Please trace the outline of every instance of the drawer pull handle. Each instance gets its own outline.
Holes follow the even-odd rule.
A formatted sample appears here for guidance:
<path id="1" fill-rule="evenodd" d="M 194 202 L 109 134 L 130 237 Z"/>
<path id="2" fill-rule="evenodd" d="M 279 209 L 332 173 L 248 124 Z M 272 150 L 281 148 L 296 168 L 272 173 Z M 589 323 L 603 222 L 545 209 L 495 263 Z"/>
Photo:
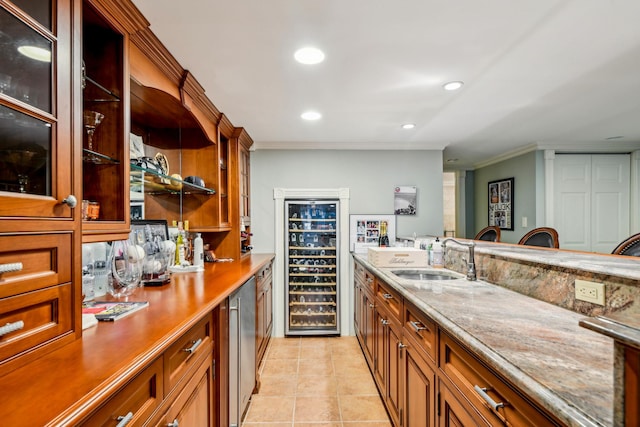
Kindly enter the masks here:
<path id="1" fill-rule="evenodd" d="M 183 349 L 183 351 L 189 353 L 189 354 L 193 354 L 200 345 L 202 342 L 202 338 L 201 338 L 196 341 L 194 341 L 191 347 Z"/>
<path id="2" fill-rule="evenodd" d="M 398 348 L 401 349 L 403 349 L 407 347 L 407 345 L 406 345 L 401 342 L 398 343 Z"/>
<path id="3" fill-rule="evenodd" d="M 12 332 L 19 330 L 24 328 L 24 322 L 22 321 L 16 321 L 18 322 L 8 323 L 4 325 L 5 326 L 0 327 L 0 337 Z"/>
<path id="4" fill-rule="evenodd" d="M 388 293 L 384 293 L 386 294 L 383 294 L 384 299 L 386 300 L 393 299 L 393 295 L 392 295 Z"/>
<path id="5" fill-rule="evenodd" d="M 371 303 L 369 303 L 369 307 L 373 309 L 374 307 L 375 309 L 375 305 Z"/>
<path id="6" fill-rule="evenodd" d="M 0 264 L 0 274 L 8 272 L 13 272 L 20 271 L 23 269 L 23 265 L 20 261 L 15 263 L 10 263 Z"/>
<path id="7" fill-rule="evenodd" d="M 167 424 L 167 427 L 179 427 L 179 421 L 176 419 L 175 418 L 173 422 Z"/>
<path id="8" fill-rule="evenodd" d="M 485 392 L 489 389 L 485 388 L 482 388 L 477 385 L 474 385 L 474 388 L 477 393 L 493 408 L 493 410 L 497 412 L 499 408 L 503 408 L 506 404 L 501 402 L 499 403 L 496 402 Z"/>
<path id="9" fill-rule="evenodd" d="M 367 283 L 373 283 L 373 279 L 372 278 L 368 278 L 366 279 Z"/>
<path id="10" fill-rule="evenodd" d="M 115 426 L 118 427 L 123 427 L 127 425 L 133 418 L 134 415 L 133 412 L 129 412 L 127 415 L 123 416 L 118 416 L 116 420 L 120 422 Z"/>
<path id="11" fill-rule="evenodd" d="M 383 326 L 385 326 L 389 324 L 390 322 L 390 321 L 385 319 L 381 319 L 381 321 L 380 321 Z"/>
<path id="12" fill-rule="evenodd" d="M 423 323 L 415 321 L 409 321 L 410 324 L 416 332 L 419 332 L 423 330 L 427 330 L 428 328 L 421 324 Z"/>

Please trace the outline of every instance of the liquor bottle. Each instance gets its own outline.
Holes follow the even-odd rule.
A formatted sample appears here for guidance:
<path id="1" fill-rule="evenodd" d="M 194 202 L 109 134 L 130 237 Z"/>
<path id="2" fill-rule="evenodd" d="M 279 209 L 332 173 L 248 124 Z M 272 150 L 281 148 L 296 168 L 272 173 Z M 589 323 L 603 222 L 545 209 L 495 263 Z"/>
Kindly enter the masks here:
<path id="1" fill-rule="evenodd" d="M 183 233 L 183 225 L 181 221 L 178 224 L 178 231 L 176 239 L 175 265 L 180 266 L 184 265 L 185 259 L 185 249 Z"/>
<path id="2" fill-rule="evenodd" d="M 388 247 L 389 245 L 389 238 L 387 234 L 387 223 L 383 220 L 380 224 L 380 226 L 379 247 Z"/>

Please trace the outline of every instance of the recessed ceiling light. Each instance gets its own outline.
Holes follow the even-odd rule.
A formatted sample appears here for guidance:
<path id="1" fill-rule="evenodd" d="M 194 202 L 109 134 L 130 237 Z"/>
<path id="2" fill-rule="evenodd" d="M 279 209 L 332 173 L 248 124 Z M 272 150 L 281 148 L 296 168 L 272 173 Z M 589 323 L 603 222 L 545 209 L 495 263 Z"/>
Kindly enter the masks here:
<path id="1" fill-rule="evenodd" d="M 294 57 L 299 63 L 310 65 L 317 64 L 325 60 L 325 54 L 320 50 L 314 47 L 305 47 L 300 49 L 295 52 Z"/>
<path id="2" fill-rule="evenodd" d="M 415 124 L 411 123 L 406 123 L 401 126 L 403 130 L 404 129 L 411 129 L 415 128 Z"/>
<path id="3" fill-rule="evenodd" d="M 23 55 L 27 57 L 38 61 L 45 62 L 51 62 L 51 52 L 46 49 L 34 46 L 20 46 L 17 50 Z"/>
<path id="4" fill-rule="evenodd" d="M 305 120 L 312 121 L 319 120 L 322 116 L 319 112 L 313 111 L 308 111 L 301 114 L 301 118 Z"/>
<path id="5" fill-rule="evenodd" d="M 451 81 L 453 82 L 449 82 L 443 85 L 443 88 L 448 91 L 452 91 L 460 89 L 463 85 L 464 83 L 461 81 Z"/>

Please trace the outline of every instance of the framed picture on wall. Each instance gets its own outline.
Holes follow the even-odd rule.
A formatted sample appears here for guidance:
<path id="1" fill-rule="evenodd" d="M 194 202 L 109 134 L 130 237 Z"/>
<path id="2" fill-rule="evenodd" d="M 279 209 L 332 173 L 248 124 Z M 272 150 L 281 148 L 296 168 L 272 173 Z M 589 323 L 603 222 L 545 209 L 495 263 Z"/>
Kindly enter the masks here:
<path id="1" fill-rule="evenodd" d="M 380 234 L 381 223 L 385 221 L 387 228 L 387 234 L 392 245 L 395 241 L 396 215 L 350 215 L 350 250 L 356 253 L 367 253 L 369 247 L 377 247 Z"/>
<path id="2" fill-rule="evenodd" d="M 514 185 L 514 178 L 502 179 L 504 180 L 493 181 L 488 183 L 488 226 L 498 226 L 500 229 L 509 230 L 514 230 L 513 215 Z"/>

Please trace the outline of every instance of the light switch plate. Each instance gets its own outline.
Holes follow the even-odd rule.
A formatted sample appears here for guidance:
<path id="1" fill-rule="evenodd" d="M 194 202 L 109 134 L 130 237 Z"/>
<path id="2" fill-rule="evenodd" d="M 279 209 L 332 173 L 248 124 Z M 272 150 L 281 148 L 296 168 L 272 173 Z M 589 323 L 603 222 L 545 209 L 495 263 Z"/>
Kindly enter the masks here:
<path id="1" fill-rule="evenodd" d="M 525 228 L 527 227 L 528 219 L 527 217 L 522 217 L 522 227 Z"/>
<path id="2" fill-rule="evenodd" d="M 593 282 L 579 279 L 575 279 L 575 298 L 579 300 L 585 301 L 604 306 L 605 304 L 605 289 L 603 283 Z"/>

